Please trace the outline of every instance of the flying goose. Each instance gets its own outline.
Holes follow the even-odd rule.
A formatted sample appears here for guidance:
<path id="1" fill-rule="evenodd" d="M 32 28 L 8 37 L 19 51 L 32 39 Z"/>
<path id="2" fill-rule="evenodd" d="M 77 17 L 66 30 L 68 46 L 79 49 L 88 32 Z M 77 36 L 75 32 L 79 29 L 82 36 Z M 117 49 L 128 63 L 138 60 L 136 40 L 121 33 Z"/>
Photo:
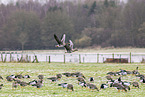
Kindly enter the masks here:
<path id="1" fill-rule="evenodd" d="M 65 34 L 62 35 L 61 40 L 55 35 L 57 34 L 54 34 L 54 37 L 58 44 L 59 45 L 54 46 L 57 47 L 64 47 L 65 43 Z"/>
<path id="2" fill-rule="evenodd" d="M 70 39 L 68 44 L 67 42 L 64 46 L 66 50 L 66 53 L 71 53 L 79 50 L 76 48 L 74 50 L 73 45 L 73 43 Z"/>

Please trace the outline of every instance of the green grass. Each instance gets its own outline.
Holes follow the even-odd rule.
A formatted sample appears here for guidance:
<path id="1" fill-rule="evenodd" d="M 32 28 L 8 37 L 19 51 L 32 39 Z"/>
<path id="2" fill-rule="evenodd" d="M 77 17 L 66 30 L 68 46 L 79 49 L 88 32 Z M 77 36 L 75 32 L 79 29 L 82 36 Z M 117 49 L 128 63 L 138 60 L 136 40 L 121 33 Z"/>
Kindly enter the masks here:
<path id="1" fill-rule="evenodd" d="M 61 80 L 60 80 L 55 83 L 52 83 L 46 78 L 54 76 L 59 73 L 68 72 L 82 72 L 86 77 L 86 81 L 88 82 L 89 77 L 94 77 L 96 81 L 92 84 L 94 84 L 99 88 L 102 83 L 106 83 L 106 81 L 107 81 L 105 77 L 107 72 L 112 71 L 119 71 L 120 67 L 121 69 L 132 70 L 130 71 L 135 70 L 138 65 L 139 67 L 139 71 L 141 74 L 145 74 L 145 64 L 107 64 L 109 63 L 101 64 L 92 64 L 86 63 L 88 64 L 68 63 L 20 63 L 0 63 L 0 74 L 4 79 L 5 80 L 0 80 L 0 84 L 3 83 L 4 87 L 0 90 L 0 94 L 1 96 L 5 96 L 16 97 L 16 96 L 21 97 L 35 96 L 50 97 L 58 96 L 59 97 L 65 97 L 63 96 L 70 97 L 97 97 L 143 97 L 145 94 L 145 84 L 138 83 L 140 84 L 140 88 L 133 88 L 131 85 L 131 90 L 126 93 L 121 91 L 120 93 L 114 88 L 108 88 L 104 90 L 100 90 L 99 92 L 95 91 L 89 91 L 89 89 L 83 88 L 77 84 L 77 82 L 76 78 L 68 78 L 64 76 L 63 76 Z M 33 80 L 34 79 L 38 79 L 37 75 L 42 74 L 44 75 L 44 86 L 39 89 L 34 88 L 36 87 L 27 86 L 22 88 L 18 87 L 16 90 L 12 90 L 12 82 L 7 82 L 5 78 L 9 75 L 14 74 L 19 74 L 22 73 L 22 75 L 28 74 L 32 77 L 29 79 L 21 79 L 24 81 L 28 82 Z M 67 93 L 67 90 L 60 87 L 56 84 L 66 82 L 74 85 L 74 91 L 68 91 Z M 139 81 L 139 79 L 132 75 L 122 76 L 122 80 L 135 81 Z M 113 76 L 114 79 L 118 78 L 118 76 Z"/>

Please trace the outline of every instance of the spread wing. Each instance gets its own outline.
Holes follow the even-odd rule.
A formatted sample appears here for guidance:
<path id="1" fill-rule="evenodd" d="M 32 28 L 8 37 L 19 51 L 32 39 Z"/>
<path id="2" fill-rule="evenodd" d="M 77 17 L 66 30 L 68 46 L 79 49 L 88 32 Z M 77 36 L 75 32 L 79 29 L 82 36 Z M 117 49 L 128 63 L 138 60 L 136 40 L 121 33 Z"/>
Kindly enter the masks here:
<path id="1" fill-rule="evenodd" d="M 54 34 L 54 37 L 57 42 L 59 45 L 62 44 L 62 43 L 58 37 Z"/>
<path id="2" fill-rule="evenodd" d="M 63 34 L 61 38 L 61 42 L 62 42 L 64 46 L 65 42 L 65 34 Z"/>
<path id="3" fill-rule="evenodd" d="M 70 48 L 73 49 L 73 42 L 70 40 L 69 39 L 70 44 Z"/>

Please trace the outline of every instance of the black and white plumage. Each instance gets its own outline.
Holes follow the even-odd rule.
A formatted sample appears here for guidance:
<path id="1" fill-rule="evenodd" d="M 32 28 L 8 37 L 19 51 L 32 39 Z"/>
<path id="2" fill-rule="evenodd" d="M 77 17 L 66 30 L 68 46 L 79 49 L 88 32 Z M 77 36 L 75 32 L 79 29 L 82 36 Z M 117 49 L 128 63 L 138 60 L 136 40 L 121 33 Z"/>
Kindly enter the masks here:
<path id="1" fill-rule="evenodd" d="M 83 87 L 81 88 L 86 87 L 87 87 L 87 85 L 85 81 L 83 82 L 79 82 L 79 85 Z"/>
<path id="2" fill-rule="evenodd" d="M 104 89 L 108 88 L 108 84 L 101 84 L 100 89 Z"/>
<path id="3" fill-rule="evenodd" d="M 73 43 L 70 39 L 68 44 L 67 42 L 64 46 L 66 50 L 66 53 L 71 53 L 79 50 L 76 48 L 74 50 L 73 45 Z"/>
<path id="4" fill-rule="evenodd" d="M 123 81 L 122 84 L 125 88 L 126 90 L 130 90 L 130 88 L 128 84 L 126 85 Z"/>
<path id="5" fill-rule="evenodd" d="M 37 88 L 41 88 L 43 85 L 43 79 L 41 79 L 36 82 L 38 83 L 31 85 Z"/>
<path id="6" fill-rule="evenodd" d="M 23 78 L 30 78 L 30 75 L 24 75 Z"/>
<path id="7" fill-rule="evenodd" d="M 90 77 L 89 80 L 90 82 L 94 82 L 94 78 L 92 77 Z"/>
<path id="8" fill-rule="evenodd" d="M 65 43 L 65 34 L 62 35 L 61 40 L 54 34 L 54 37 L 58 44 L 59 45 L 54 46 L 57 47 L 64 47 Z"/>
<path id="9" fill-rule="evenodd" d="M 32 80 L 34 81 L 31 81 L 27 84 L 32 85 L 33 85 L 37 83 L 37 80 Z"/>
<path id="10" fill-rule="evenodd" d="M 141 79 L 140 78 L 140 82 L 145 84 L 145 78 Z"/>
<path id="11" fill-rule="evenodd" d="M 62 83 L 57 85 L 60 86 L 64 88 L 66 88 L 68 84 L 69 83 Z"/>
<path id="12" fill-rule="evenodd" d="M 22 78 L 24 77 L 20 74 L 16 75 L 15 78 L 23 79 Z"/>

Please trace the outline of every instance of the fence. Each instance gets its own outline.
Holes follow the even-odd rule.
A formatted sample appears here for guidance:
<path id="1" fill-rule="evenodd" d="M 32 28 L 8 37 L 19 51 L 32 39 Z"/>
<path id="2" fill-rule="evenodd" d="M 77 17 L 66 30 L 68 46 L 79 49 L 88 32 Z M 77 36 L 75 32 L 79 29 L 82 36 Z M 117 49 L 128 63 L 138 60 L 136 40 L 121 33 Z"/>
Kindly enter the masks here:
<path id="1" fill-rule="evenodd" d="M 30 62 L 33 62 L 35 60 L 35 56 L 37 56 L 38 61 L 41 62 L 62 62 L 67 63 L 65 62 L 80 63 L 101 63 L 105 62 L 107 58 L 119 59 L 124 58 L 128 60 L 128 63 L 139 63 L 144 61 L 145 59 L 145 53 L 133 53 L 129 52 L 131 53 L 77 53 L 79 54 L 73 53 L 65 53 L 59 54 L 61 53 L 57 54 L 56 53 L 52 54 L 54 53 L 48 54 L 29 54 L 13 53 L 1 53 L 0 56 L 0 61 L 7 62 L 13 62 L 13 61 L 17 62 L 21 59 L 23 58 L 24 59 Z"/>

